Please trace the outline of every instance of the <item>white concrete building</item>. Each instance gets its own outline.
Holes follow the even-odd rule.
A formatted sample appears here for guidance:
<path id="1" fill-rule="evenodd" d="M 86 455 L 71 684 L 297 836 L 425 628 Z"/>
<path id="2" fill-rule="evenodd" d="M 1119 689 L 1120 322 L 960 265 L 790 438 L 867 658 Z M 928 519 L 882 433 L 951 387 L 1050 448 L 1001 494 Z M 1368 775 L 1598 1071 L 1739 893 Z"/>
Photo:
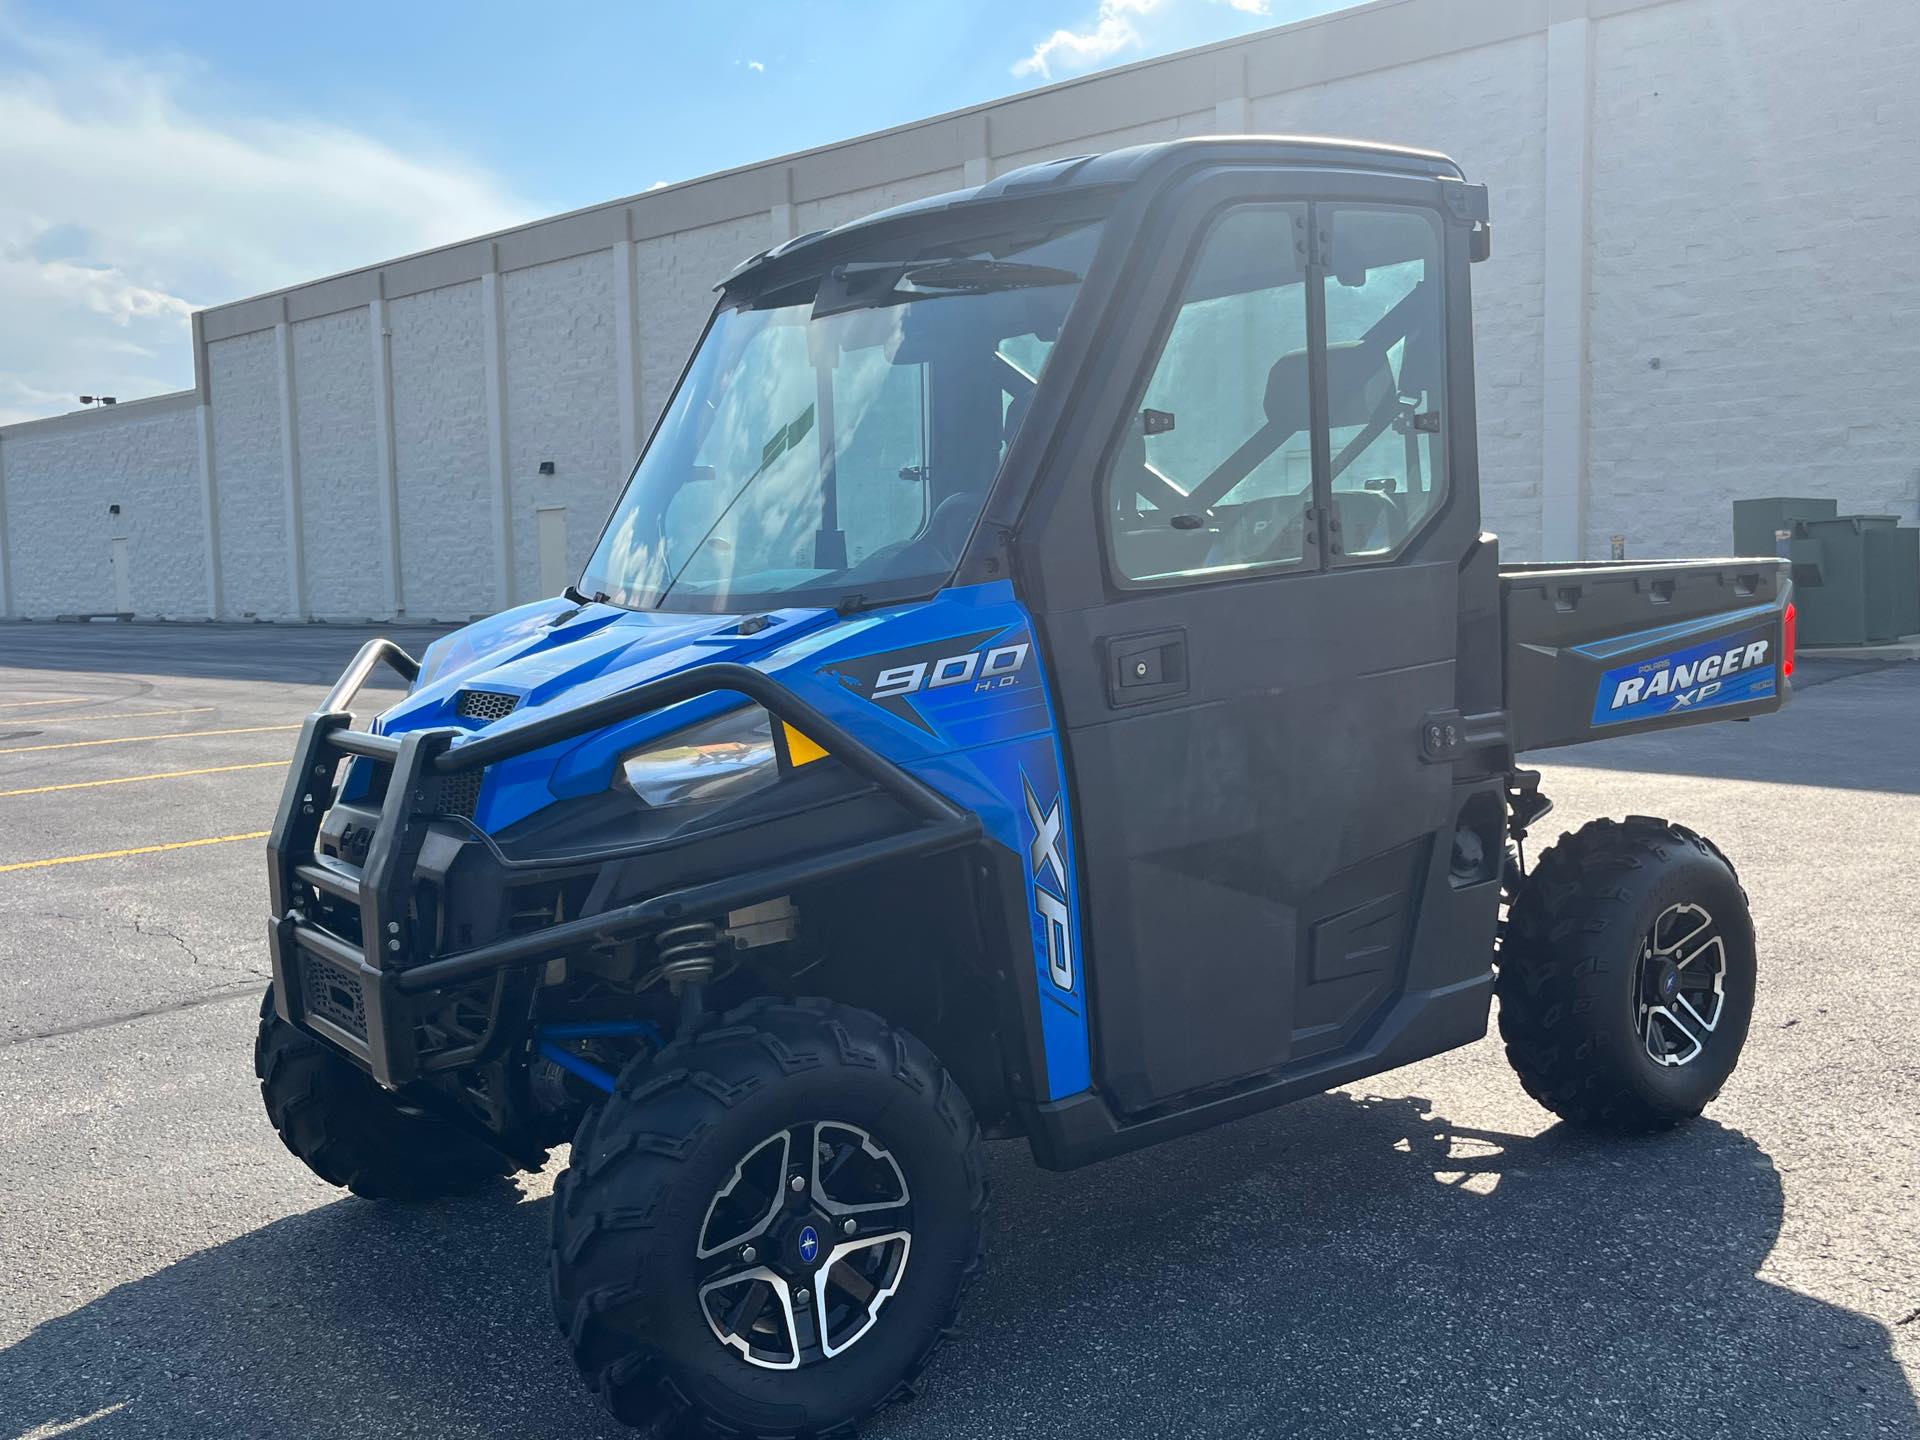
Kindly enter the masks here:
<path id="1" fill-rule="evenodd" d="M 1908 394 L 1920 364 L 1920 110 L 1920 6 L 1897 0 L 1380 0 L 1328 16 L 1085 78 L 198 313 L 193 391 L 7 427 L 0 434 L 0 615 L 120 612 L 183 618 L 460 619 L 555 590 L 578 569 L 704 318 L 715 279 L 775 240 L 1042 159 L 1188 134 L 1253 131 L 1347 135 L 1445 149 L 1491 191 L 1495 257 L 1474 273 L 1484 509 L 1509 558 L 1603 557 L 1618 534 L 1636 557 L 1726 550 L 1736 496 L 1830 494 L 1848 508 L 1920 518 L 1920 411 Z"/>

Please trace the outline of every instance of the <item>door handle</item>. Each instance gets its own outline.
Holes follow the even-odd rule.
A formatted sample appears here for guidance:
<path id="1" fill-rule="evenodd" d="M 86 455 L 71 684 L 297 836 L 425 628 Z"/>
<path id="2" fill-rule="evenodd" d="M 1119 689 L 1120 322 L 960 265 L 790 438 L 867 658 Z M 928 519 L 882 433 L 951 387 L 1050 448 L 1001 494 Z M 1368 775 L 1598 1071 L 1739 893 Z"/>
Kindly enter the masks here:
<path id="1" fill-rule="evenodd" d="M 1106 638 L 1109 704 L 1117 708 L 1161 700 L 1188 693 L 1188 664 L 1186 634 L 1182 628 Z"/>

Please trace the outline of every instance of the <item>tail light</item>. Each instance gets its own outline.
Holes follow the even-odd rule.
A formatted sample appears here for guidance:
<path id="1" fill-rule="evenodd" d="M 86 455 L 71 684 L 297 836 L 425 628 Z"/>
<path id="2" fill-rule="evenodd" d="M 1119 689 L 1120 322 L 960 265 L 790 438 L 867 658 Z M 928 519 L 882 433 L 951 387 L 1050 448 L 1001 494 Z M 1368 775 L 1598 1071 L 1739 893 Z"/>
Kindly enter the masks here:
<path id="1" fill-rule="evenodd" d="M 1790 601 L 1783 615 L 1783 663 L 1782 672 L 1784 677 L 1790 679 L 1794 674 L 1797 639 L 1797 615 L 1795 605 Z"/>

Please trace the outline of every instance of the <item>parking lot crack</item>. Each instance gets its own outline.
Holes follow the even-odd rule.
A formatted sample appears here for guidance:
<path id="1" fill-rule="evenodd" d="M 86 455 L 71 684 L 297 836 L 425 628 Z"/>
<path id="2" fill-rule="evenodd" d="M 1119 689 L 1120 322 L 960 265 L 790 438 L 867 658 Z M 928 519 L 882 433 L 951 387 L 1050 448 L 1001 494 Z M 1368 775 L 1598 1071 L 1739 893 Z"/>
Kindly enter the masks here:
<path id="1" fill-rule="evenodd" d="M 165 927 L 142 922 L 137 916 L 132 923 L 132 928 L 137 934 L 163 937 L 171 941 L 181 949 L 195 966 L 200 965 L 200 957 L 196 949 L 176 932 Z"/>

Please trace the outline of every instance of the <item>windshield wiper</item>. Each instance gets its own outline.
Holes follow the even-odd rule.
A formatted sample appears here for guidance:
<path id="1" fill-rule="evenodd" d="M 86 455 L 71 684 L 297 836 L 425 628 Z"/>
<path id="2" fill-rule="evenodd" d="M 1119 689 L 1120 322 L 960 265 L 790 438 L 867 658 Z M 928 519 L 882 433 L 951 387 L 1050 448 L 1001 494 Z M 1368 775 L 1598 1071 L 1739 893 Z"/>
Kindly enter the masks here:
<path id="1" fill-rule="evenodd" d="M 762 449 L 760 465 L 741 485 L 708 527 L 677 570 L 670 569 L 668 583 L 653 603 L 653 608 L 661 608 L 688 568 L 749 489 L 767 473 L 776 460 L 793 448 L 815 428 L 816 405 L 809 405 L 794 421 L 778 428 Z M 823 446 L 831 441 L 830 431 L 822 429 Z M 665 552 L 665 537 L 662 533 L 662 547 Z"/>

